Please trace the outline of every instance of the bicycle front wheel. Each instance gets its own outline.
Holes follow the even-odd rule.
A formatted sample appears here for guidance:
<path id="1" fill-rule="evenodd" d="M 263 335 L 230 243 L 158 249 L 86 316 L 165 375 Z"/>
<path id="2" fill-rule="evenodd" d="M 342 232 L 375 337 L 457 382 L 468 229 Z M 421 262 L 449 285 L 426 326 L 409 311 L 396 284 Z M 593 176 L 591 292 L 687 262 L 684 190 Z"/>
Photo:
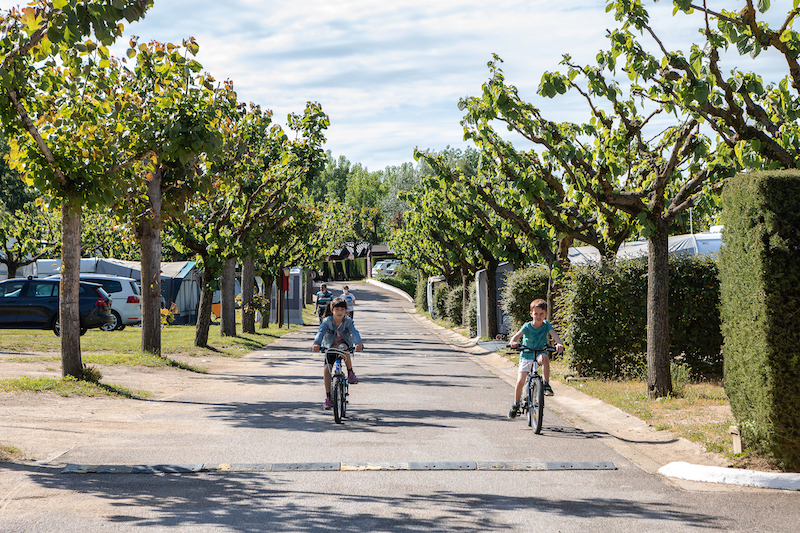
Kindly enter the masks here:
<path id="1" fill-rule="evenodd" d="M 530 428 L 533 424 L 534 419 L 533 398 L 534 380 L 531 378 L 529 378 L 526 384 L 526 400 L 527 424 Z"/>
<path id="2" fill-rule="evenodd" d="M 332 387 L 333 407 L 334 417 L 335 423 L 340 424 L 344 416 L 345 406 L 345 399 L 343 377 L 341 376 L 334 376 Z"/>
<path id="3" fill-rule="evenodd" d="M 544 396 L 543 381 L 541 377 L 537 375 L 534 379 L 533 392 L 533 402 L 530 407 L 531 426 L 536 435 L 541 433 L 544 405 Z"/>

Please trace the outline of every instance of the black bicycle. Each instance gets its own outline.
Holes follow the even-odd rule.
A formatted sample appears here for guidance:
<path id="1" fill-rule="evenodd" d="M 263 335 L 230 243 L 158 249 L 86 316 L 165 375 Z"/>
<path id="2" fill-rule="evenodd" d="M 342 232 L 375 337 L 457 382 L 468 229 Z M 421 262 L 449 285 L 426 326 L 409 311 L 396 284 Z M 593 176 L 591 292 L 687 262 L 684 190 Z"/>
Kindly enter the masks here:
<path id="1" fill-rule="evenodd" d="M 329 349 L 320 349 L 325 355 L 327 365 L 331 366 L 331 395 L 333 406 L 333 411 L 335 423 L 340 424 L 345 416 L 348 401 L 349 391 L 349 385 L 347 380 L 347 376 L 344 371 L 342 363 L 348 351 L 352 355 L 353 349 L 343 350 L 338 348 L 330 347 Z"/>
<path id="2" fill-rule="evenodd" d="M 527 415 L 527 422 L 536 434 L 540 434 L 542 426 L 544 405 L 544 389 L 543 378 L 538 372 L 538 356 L 542 353 L 552 353 L 556 351 L 555 346 L 547 345 L 544 349 L 536 350 L 519 344 L 517 347 L 507 347 L 520 352 L 524 350 L 534 352 L 533 364 L 531 370 L 528 375 L 523 396 L 520 402 L 520 410 Z"/>

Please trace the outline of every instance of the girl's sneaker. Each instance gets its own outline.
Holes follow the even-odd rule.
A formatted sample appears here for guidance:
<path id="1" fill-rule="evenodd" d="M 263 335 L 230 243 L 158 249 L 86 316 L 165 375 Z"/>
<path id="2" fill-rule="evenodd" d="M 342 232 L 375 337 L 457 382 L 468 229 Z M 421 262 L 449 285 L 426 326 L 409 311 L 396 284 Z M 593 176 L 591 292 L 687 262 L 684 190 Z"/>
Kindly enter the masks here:
<path id="1" fill-rule="evenodd" d="M 351 384 L 357 384 L 358 380 L 353 370 L 349 370 L 348 373 L 348 383 Z"/>
<path id="2" fill-rule="evenodd" d="M 331 410 L 332 408 L 332 400 L 330 397 L 326 397 L 326 398 L 323 405 L 324 410 Z"/>

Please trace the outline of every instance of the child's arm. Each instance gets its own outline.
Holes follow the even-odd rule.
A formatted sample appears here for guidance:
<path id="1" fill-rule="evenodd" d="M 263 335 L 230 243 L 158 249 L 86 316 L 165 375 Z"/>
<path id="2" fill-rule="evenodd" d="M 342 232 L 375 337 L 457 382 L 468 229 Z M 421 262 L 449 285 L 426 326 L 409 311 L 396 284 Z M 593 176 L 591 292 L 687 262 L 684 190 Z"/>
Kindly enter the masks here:
<path id="1" fill-rule="evenodd" d="M 558 353 L 562 353 L 564 351 L 564 347 L 558 334 L 555 329 L 551 329 L 553 330 L 550 330 L 549 335 L 552 337 L 555 342 L 555 346 L 556 350 Z"/>
<path id="2" fill-rule="evenodd" d="M 523 336 L 523 332 L 521 328 L 518 332 L 513 335 L 509 341 L 509 346 L 513 348 L 517 346 L 518 344 L 519 339 Z"/>

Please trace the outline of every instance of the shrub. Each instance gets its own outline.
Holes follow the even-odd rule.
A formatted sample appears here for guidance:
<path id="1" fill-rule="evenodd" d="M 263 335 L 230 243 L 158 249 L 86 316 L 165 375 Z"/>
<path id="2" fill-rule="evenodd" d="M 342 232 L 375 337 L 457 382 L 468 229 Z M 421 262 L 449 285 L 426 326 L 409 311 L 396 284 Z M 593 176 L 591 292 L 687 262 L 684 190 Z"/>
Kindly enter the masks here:
<path id="1" fill-rule="evenodd" d="M 468 288 L 469 294 L 467 316 L 467 323 L 469 330 L 469 335 L 473 337 L 477 336 L 477 297 L 476 282 L 472 281 Z"/>
<path id="2" fill-rule="evenodd" d="M 559 300 L 560 315 L 565 341 L 569 347 L 569 362 L 572 369 L 584 375 L 595 374 L 605 377 L 640 378 L 646 373 L 646 322 L 647 258 L 619 259 L 615 264 L 602 267 L 594 264 L 573 266 L 567 275 Z M 685 364 L 692 375 L 707 374 L 719 374 L 722 368 L 718 270 L 714 258 L 698 256 L 670 257 L 669 331 L 672 360 Z"/>
<path id="3" fill-rule="evenodd" d="M 797 314 L 800 307 L 800 174 L 796 171 L 741 174 L 726 185 L 723 195 L 724 245 L 720 253 L 721 303 L 725 360 L 725 387 L 734 417 L 739 425 L 746 445 L 774 457 L 787 470 L 800 471 L 800 331 Z"/>
<path id="4" fill-rule="evenodd" d="M 445 315 L 453 324 L 462 325 L 463 315 L 463 287 L 459 285 L 458 287 L 453 288 L 447 293 L 444 304 L 445 310 Z"/>
<path id="5" fill-rule="evenodd" d="M 511 330 L 515 332 L 526 322 L 530 320 L 530 302 L 538 298 L 546 299 L 549 280 L 547 268 L 540 265 L 533 266 L 510 272 L 506 278 L 506 283 L 501 295 L 501 304 L 505 314 L 512 317 Z"/>
<path id="6" fill-rule="evenodd" d="M 412 295 L 416 295 L 417 289 L 417 277 L 415 271 L 405 265 L 400 265 L 395 270 L 396 274 L 390 277 L 386 276 L 380 277 L 379 281 L 389 284 L 402 290 L 411 296 Z"/>
<path id="7" fill-rule="evenodd" d="M 441 283 L 434 288 L 433 295 L 433 318 L 442 319 L 446 318 L 446 299 L 450 289 L 446 283 Z"/>
<path id="8" fill-rule="evenodd" d="M 427 285 L 427 277 L 421 276 L 418 280 L 416 285 L 415 296 L 415 306 L 418 311 L 428 312 Z"/>

